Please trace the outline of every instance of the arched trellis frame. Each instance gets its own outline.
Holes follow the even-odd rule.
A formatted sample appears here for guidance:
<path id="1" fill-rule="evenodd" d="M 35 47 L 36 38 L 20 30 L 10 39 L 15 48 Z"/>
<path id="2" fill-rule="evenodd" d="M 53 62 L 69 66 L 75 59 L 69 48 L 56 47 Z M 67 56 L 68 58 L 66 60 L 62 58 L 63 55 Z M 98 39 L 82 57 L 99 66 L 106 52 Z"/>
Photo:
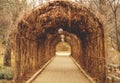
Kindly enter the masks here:
<path id="1" fill-rule="evenodd" d="M 54 56 L 54 50 L 50 50 L 55 47 L 53 46 L 52 48 L 51 44 L 55 45 L 59 41 L 52 42 L 52 37 L 48 41 L 48 37 L 53 36 L 57 33 L 58 29 L 61 28 L 65 31 L 71 34 L 71 33 L 77 36 L 81 42 L 82 58 L 83 59 L 79 58 L 77 59 L 74 57 L 77 62 L 83 67 L 85 71 L 99 83 L 105 83 L 106 81 L 106 71 L 105 64 L 106 66 L 105 53 L 105 43 L 104 30 L 103 25 L 95 15 L 88 9 L 74 2 L 66 1 L 52 1 L 54 2 L 49 2 L 33 10 L 29 15 L 25 15 L 18 24 L 18 25 L 15 37 L 15 47 L 16 63 L 15 78 L 17 81 L 23 79 L 23 76 L 26 76 L 27 74 L 36 70 L 44 65 L 46 61 L 47 61 Z M 71 45 L 76 47 L 74 48 L 78 48 L 77 44 L 76 44 L 72 42 L 74 40 L 69 40 L 69 38 L 68 37 L 67 41 L 74 45 Z M 71 37 L 75 39 L 76 38 L 71 36 Z M 48 56 L 49 52 L 51 54 Z M 29 70 L 29 71 L 26 70 L 30 69 Z"/>
<path id="2" fill-rule="evenodd" d="M 62 34 L 65 35 L 65 42 L 67 42 L 71 47 L 71 52 L 72 50 L 71 54 L 76 60 L 79 64 L 81 60 L 82 63 L 82 47 L 80 39 L 75 35 L 64 31 Z M 56 53 L 55 52 L 55 49 L 57 44 L 61 41 L 60 34 L 56 34 L 56 35 L 51 38 L 50 38 L 49 42 L 50 42 L 51 49 L 53 49 L 52 53 Z M 54 55 L 56 54 L 52 54 Z"/>

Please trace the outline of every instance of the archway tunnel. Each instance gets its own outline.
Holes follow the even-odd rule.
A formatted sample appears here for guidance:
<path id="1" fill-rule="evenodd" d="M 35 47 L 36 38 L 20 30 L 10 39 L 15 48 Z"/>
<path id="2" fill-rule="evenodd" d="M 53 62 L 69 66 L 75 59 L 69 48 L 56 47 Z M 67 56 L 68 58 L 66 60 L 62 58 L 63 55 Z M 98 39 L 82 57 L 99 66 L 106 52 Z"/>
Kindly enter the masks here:
<path id="1" fill-rule="evenodd" d="M 15 48 L 14 53 L 16 57 L 16 61 L 15 72 L 16 72 L 15 77 L 18 83 L 18 80 L 22 81 L 21 79 L 27 80 L 23 78 L 26 77 L 33 73 L 40 68 L 49 60 L 53 57 L 55 56 L 56 46 L 61 40 L 60 35 L 64 35 L 65 36 L 64 41 L 68 43 L 71 47 L 71 55 L 84 70 L 95 80 L 99 83 L 105 83 L 106 81 L 106 71 L 105 64 L 106 66 L 105 57 L 105 49 L 104 34 L 104 30 L 103 25 L 95 15 L 88 9 L 74 2 L 66 1 L 55 1 L 53 2 L 49 2 L 34 9 L 30 14 L 23 16 L 23 18 L 19 21 L 18 26 L 16 30 L 15 41 Z M 64 30 L 59 33 L 58 30 L 60 29 Z"/>

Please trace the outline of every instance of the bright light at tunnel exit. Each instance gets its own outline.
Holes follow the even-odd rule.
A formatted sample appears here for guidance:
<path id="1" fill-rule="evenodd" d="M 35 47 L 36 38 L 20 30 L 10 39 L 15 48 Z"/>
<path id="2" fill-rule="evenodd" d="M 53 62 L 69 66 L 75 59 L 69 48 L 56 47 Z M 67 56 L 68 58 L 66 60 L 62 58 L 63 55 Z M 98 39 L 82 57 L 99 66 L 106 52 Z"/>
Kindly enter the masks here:
<path id="1" fill-rule="evenodd" d="M 56 46 L 56 56 L 70 56 L 71 54 L 71 45 L 70 47 L 69 43 L 65 42 L 61 42 L 63 41 L 59 42 Z"/>

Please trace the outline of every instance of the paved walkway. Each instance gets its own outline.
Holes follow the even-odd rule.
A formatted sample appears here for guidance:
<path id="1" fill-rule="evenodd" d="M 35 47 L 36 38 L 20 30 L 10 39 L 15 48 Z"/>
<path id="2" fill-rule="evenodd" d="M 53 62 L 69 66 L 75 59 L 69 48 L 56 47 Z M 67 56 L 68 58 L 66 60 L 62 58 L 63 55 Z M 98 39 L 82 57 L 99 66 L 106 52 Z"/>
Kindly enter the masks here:
<path id="1" fill-rule="evenodd" d="M 74 63 L 70 57 L 56 56 L 54 59 L 45 69 L 39 76 L 38 74 L 38 76 L 35 80 L 34 79 L 32 83 L 90 83 L 90 81 L 83 75 L 79 69 Z"/>

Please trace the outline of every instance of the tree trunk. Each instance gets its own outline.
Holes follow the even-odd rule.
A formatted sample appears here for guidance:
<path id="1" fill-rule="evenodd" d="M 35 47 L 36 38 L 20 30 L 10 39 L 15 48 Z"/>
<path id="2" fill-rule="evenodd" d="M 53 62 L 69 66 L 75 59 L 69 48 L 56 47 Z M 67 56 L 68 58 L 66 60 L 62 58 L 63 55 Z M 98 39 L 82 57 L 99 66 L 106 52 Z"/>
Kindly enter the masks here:
<path id="1" fill-rule="evenodd" d="M 4 60 L 4 66 L 11 66 L 11 49 L 7 48 L 5 49 Z"/>
<path id="2" fill-rule="evenodd" d="M 4 56 L 4 60 L 3 65 L 6 66 L 11 66 L 11 57 L 12 45 L 12 40 L 10 39 L 12 39 L 10 35 L 9 36 L 8 38 L 7 38 L 5 50 Z"/>
<path id="3" fill-rule="evenodd" d="M 118 25 L 117 21 L 118 23 L 117 15 L 116 14 L 118 13 L 114 12 L 115 24 L 116 36 L 117 45 L 117 49 L 120 53 L 120 47 L 119 44 L 120 46 L 119 35 Z"/>

